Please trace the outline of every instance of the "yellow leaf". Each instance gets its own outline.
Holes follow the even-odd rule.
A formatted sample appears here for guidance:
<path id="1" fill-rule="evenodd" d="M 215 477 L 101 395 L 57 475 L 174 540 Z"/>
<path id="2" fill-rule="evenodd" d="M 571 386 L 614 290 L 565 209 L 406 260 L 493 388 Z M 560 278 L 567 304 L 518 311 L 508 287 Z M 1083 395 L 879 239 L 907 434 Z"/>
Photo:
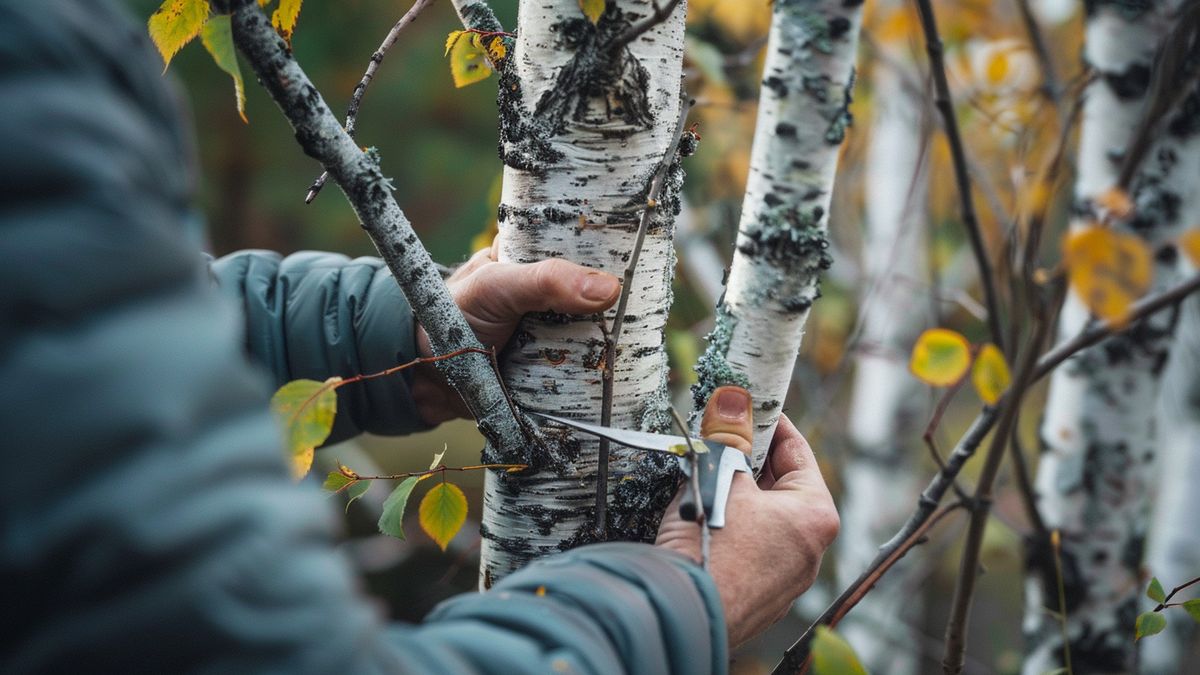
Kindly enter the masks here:
<path id="1" fill-rule="evenodd" d="M 245 113 L 245 95 L 244 84 L 237 58 L 232 36 L 230 15 L 218 15 L 212 17 L 205 23 L 201 33 L 201 39 L 205 49 L 209 52 L 217 66 L 233 78 L 235 89 L 235 99 L 238 112 L 243 122 L 248 122 Z"/>
<path id="2" fill-rule="evenodd" d="M 1179 237 L 1178 244 L 1184 253 L 1190 260 L 1193 266 L 1200 268 L 1200 227 L 1188 230 Z"/>
<path id="3" fill-rule="evenodd" d="M 451 47 L 449 55 L 452 77 L 456 87 L 461 88 L 483 80 L 490 76 L 491 68 L 487 58 L 478 33 L 468 33 L 468 39 L 455 40 Z"/>
<path id="4" fill-rule="evenodd" d="M 990 54 L 986 64 L 985 76 L 988 83 L 994 86 L 1003 83 L 1009 72 L 1009 53 L 1002 50 L 996 50 L 994 53 Z"/>
<path id="5" fill-rule="evenodd" d="M 487 44 L 487 49 L 489 56 L 494 63 L 504 59 L 508 51 L 502 36 L 495 36 L 490 39 Z"/>
<path id="6" fill-rule="evenodd" d="M 971 375 L 972 382 L 980 398 L 989 405 L 995 404 L 1011 382 L 1010 371 L 1002 353 L 995 345 L 988 343 L 983 345 L 975 360 Z"/>
<path id="7" fill-rule="evenodd" d="M 441 463 L 446 452 L 448 448 L 444 445 L 443 451 L 435 454 L 432 462 L 429 467 L 431 471 L 439 466 Z"/>
<path id="8" fill-rule="evenodd" d="M 466 31 L 462 30 L 456 30 L 449 33 L 445 44 L 444 56 L 447 56 L 454 45 L 462 36 L 466 34 Z"/>
<path id="9" fill-rule="evenodd" d="M 832 630 L 820 624 L 816 629 L 816 634 L 812 644 L 813 675 L 867 675 L 867 671 L 861 664 L 850 644 Z"/>
<path id="10" fill-rule="evenodd" d="M 606 0 L 578 0 L 580 7 L 584 14 L 593 24 L 597 24 L 605 9 Z"/>
<path id="11" fill-rule="evenodd" d="M 283 385 L 271 398 L 271 408 L 284 429 L 287 453 L 295 476 L 301 478 L 306 475 L 312 464 L 314 449 L 326 440 L 332 428 L 337 406 L 337 396 L 334 386 L 341 378 L 332 378 L 325 382 L 310 380 L 296 380 Z"/>
<path id="12" fill-rule="evenodd" d="M 948 386 L 957 383 L 970 367 L 970 345 L 966 338 L 955 331 L 939 328 L 927 329 L 920 335 L 913 348 L 909 368 L 916 377 L 933 386 Z"/>
<path id="13" fill-rule="evenodd" d="M 289 459 L 289 465 L 291 469 L 293 478 L 299 480 L 305 477 L 310 471 L 314 459 L 315 449 L 310 447 L 301 450 L 301 452 L 291 455 Z"/>
<path id="14" fill-rule="evenodd" d="M 292 37 L 298 18 L 301 8 L 302 0 L 280 0 L 280 4 L 272 15 L 272 24 L 275 29 L 284 39 L 290 46 Z"/>
<path id="15" fill-rule="evenodd" d="M 1071 286 L 1092 313 L 1117 325 L 1123 323 L 1130 305 L 1149 289 L 1153 276 L 1152 255 L 1147 245 L 1138 237 L 1095 226 L 1090 226 L 1071 231 L 1064 244 L 1064 257 Z"/>
<path id="16" fill-rule="evenodd" d="M 150 17 L 148 23 L 149 35 L 164 59 L 164 71 L 176 53 L 199 34 L 210 12 L 208 0 L 166 0 Z"/>
<path id="17" fill-rule="evenodd" d="M 1118 218 L 1123 219 L 1127 217 L 1132 213 L 1134 206 L 1132 201 L 1128 194 L 1123 190 L 1117 187 L 1112 187 L 1095 198 L 1095 202 Z"/>
<path id="18" fill-rule="evenodd" d="M 452 483 L 443 482 L 429 490 L 421 501 L 419 508 L 419 521 L 423 530 L 445 551 L 449 543 L 462 527 L 467 514 L 467 500 L 461 489 Z"/>

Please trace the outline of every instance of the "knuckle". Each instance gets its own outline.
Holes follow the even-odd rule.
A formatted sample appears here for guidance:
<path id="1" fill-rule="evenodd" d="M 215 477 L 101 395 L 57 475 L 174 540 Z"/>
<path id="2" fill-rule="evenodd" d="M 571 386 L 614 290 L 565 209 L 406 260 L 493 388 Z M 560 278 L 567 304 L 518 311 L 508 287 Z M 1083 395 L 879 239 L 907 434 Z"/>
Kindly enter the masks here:
<path id="1" fill-rule="evenodd" d="M 538 293 L 544 296 L 550 296 L 556 294 L 562 286 L 563 282 L 573 272 L 573 266 L 567 261 L 556 258 L 551 258 L 534 264 L 534 284 Z"/>

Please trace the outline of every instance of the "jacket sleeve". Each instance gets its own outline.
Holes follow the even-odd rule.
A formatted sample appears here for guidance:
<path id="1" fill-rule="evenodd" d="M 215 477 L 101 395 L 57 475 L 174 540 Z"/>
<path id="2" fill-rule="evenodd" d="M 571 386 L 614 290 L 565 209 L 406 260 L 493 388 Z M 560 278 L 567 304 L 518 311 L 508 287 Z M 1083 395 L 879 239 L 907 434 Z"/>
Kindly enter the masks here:
<path id="1" fill-rule="evenodd" d="M 266 251 L 243 251 L 215 260 L 210 268 L 223 294 L 241 308 L 245 323 L 246 348 L 253 361 L 267 368 L 275 388 L 297 378 L 324 380 L 333 376 L 345 377 L 378 372 L 416 358 L 415 325 L 410 307 L 385 265 L 378 258 L 351 259 L 335 253 L 302 252 L 285 257 Z M 400 435 L 427 428 L 416 411 L 410 393 L 412 369 L 388 377 L 373 379 L 339 388 L 338 414 L 328 443 L 335 443 L 364 431 L 382 435 Z"/>
<path id="2" fill-rule="evenodd" d="M 580 549 L 531 566 L 486 593 L 460 597 L 442 606 L 421 626 L 389 625 L 376 615 L 332 543 L 337 521 L 317 489 L 288 479 L 277 431 L 266 407 L 269 386 L 244 357 L 244 314 L 215 290 L 189 232 L 191 190 L 186 139 L 142 27 L 125 19 L 116 0 L 0 1 L 0 189 L 0 445 L 7 466 L 0 491 L 0 672 L 356 673 L 713 673 L 725 669 L 724 627 L 713 582 L 692 563 L 645 545 L 608 545 Z"/>

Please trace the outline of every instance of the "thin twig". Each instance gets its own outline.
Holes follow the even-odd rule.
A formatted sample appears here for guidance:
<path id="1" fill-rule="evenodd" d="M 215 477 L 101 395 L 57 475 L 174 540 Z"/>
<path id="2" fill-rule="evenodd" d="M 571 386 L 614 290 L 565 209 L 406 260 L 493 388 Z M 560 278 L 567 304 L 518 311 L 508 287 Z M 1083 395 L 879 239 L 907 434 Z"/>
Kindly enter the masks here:
<path id="1" fill-rule="evenodd" d="M 865 584 L 874 583 L 880 575 L 879 570 L 914 533 L 921 530 L 937 512 L 937 506 L 952 486 L 952 482 L 996 423 L 998 410 L 1008 398 L 1007 392 L 995 406 L 985 406 L 964 435 L 947 461 L 947 468 L 934 476 L 919 498 L 917 508 L 893 537 L 881 547 L 875 558 L 865 571 L 841 593 L 784 654 L 783 659 L 773 672 L 779 674 L 796 672 L 807 657 L 816 626 L 829 624 L 833 617 L 843 615 L 846 604 L 860 595 Z M 1028 384 L 1038 381 L 1071 356 L 1151 314 L 1176 304 L 1190 293 L 1200 290 L 1200 273 L 1165 291 L 1135 303 L 1130 310 L 1127 324 L 1118 326 L 1106 321 L 1099 321 L 1086 328 L 1075 338 L 1052 349 L 1039 359 Z"/>
<path id="2" fill-rule="evenodd" d="M 701 540 L 701 565 L 703 569 L 708 569 L 709 565 L 711 541 L 711 532 L 705 521 L 708 515 L 704 512 L 699 480 L 699 468 L 700 454 L 696 449 L 687 426 L 682 417 L 674 407 L 670 405 L 669 410 L 676 425 L 683 437 L 687 439 L 690 447 L 689 456 L 692 462 L 692 471 L 688 487 L 692 490 L 692 499 L 697 506 L 696 521 L 700 528 Z"/>
<path id="3" fill-rule="evenodd" d="M 368 480 L 395 480 L 412 477 L 420 477 L 448 471 L 473 471 L 489 469 L 502 469 L 510 472 L 523 471 L 529 467 L 525 464 L 513 464 L 491 463 L 458 467 L 440 466 L 426 470 L 383 475 L 361 475 L 345 467 L 339 467 L 339 473 L 353 481 Z M 341 491 L 353 483 L 348 483 L 337 491 Z"/>
<path id="4" fill-rule="evenodd" d="M 666 6 L 660 8 L 656 1 L 652 0 L 651 4 L 654 10 L 650 17 L 640 23 L 631 26 L 628 30 L 614 38 L 610 44 L 610 48 L 615 52 L 633 41 L 657 25 L 665 21 L 679 4 L 681 0 L 670 0 Z"/>
<path id="5" fill-rule="evenodd" d="M 1002 406 L 998 426 L 987 453 L 972 502 L 972 512 L 952 601 L 950 618 L 947 622 L 943 671 L 948 675 L 956 675 L 962 671 L 966 644 L 966 629 L 973 599 L 984 535 L 990 512 L 993 488 L 1023 396 L 1033 381 L 1033 373 L 1041 347 L 1047 335 L 1050 322 L 1048 316 L 1036 320 L 1033 334 L 1020 358 L 1013 384 Z"/>
<path id="6" fill-rule="evenodd" d="M 616 351 L 633 285 L 633 278 L 652 214 L 657 211 L 657 206 L 669 168 L 675 160 L 686 121 L 694 100 L 683 98 L 681 102 L 679 116 L 669 144 L 654 173 L 647 192 L 630 258 L 623 275 L 622 286 L 611 330 L 605 331 L 605 353 L 602 390 L 601 426 L 611 426 Z M 607 532 L 607 491 L 610 444 L 607 439 L 601 439 L 599 446 L 595 500 L 595 535 L 603 540 Z M 603 317 L 600 321 L 603 329 Z"/>
<path id="7" fill-rule="evenodd" d="M 1157 612 L 1167 607 L 1171 599 L 1179 592 L 1187 588 L 1200 582 L 1200 576 L 1175 587 L 1166 595 L 1164 599 L 1153 611 Z"/>
<path id="8" fill-rule="evenodd" d="M 1022 22 L 1042 72 L 1042 85 L 1040 89 L 1049 102 L 1056 107 L 1060 107 L 1062 90 L 1060 85 L 1052 55 L 1048 48 L 1043 34 L 1032 11 L 1028 0 L 1016 0 Z"/>
<path id="9" fill-rule="evenodd" d="M 942 472 L 947 471 L 947 465 L 936 445 L 935 438 L 935 433 L 947 408 L 954 397 L 961 389 L 968 378 L 964 375 L 951 387 L 947 390 L 939 400 L 923 433 L 922 438 L 930 452 L 935 463 Z M 964 502 L 969 502 L 969 498 L 955 478 L 952 482 L 952 488 L 960 499 Z"/>
<path id="10" fill-rule="evenodd" d="M 369 63 L 360 82 L 355 87 L 346 113 L 345 130 L 351 138 L 355 137 L 357 118 L 361 99 L 388 51 L 395 43 L 401 31 L 415 20 L 418 15 L 435 0 L 415 0 L 410 9 L 398 20 L 385 37 L 383 41 L 370 58 Z M 311 185 L 303 201 L 307 204 L 312 202 L 328 180 L 329 174 L 324 170 Z"/>
<path id="11" fill-rule="evenodd" d="M 987 322 L 993 342 L 1006 354 L 1004 335 L 1001 327 L 999 302 L 995 287 L 991 262 L 983 238 L 982 232 L 973 205 L 971 184 L 964 146 L 955 114 L 946 73 L 943 45 L 940 38 L 932 5 L 930 0 L 916 0 L 926 41 L 936 93 L 935 105 L 944 119 L 943 127 L 949 144 L 960 198 L 960 208 L 964 226 L 967 231 L 979 272 L 979 278 L 988 312 Z"/>
<path id="12" fill-rule="evenodd" d="M 1073 675 L 1069 634 L 1068 629 L 1068 616 L 1065 595 L 1065 586 L 1062 573 L 1061 554 L 1061 535 L 1059 530 L 1055 529 L 1050 534 L 1050 541 L 1055 569 L 1059 608 L 1058 615 L 1063 643 L 1063 658 L 1065 675 Z"/>

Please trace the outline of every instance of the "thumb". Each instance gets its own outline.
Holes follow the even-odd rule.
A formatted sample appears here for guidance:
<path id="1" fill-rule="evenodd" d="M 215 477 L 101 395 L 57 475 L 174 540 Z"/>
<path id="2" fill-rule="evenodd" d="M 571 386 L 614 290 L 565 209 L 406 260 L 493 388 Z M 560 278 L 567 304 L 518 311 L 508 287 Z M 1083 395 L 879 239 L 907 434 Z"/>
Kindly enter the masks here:
<path id="1" fill-rule="evenodd" d="M 701 424 L 701 434 L 704 438 L 715 441 L 749 454 L 752 448 L 753 426 L 753 417 L 751 409 L 751 396 L 745 389 L 735 386 L 724 386 L 716 389 L 710 397 L 705 409 Z"/>
<path id="2" fill-rule="evenodd" d="M 466 278 L 458 299 L 460 306 L 471 311 L 479 318 L 490 323 L 516 323 L 526 312 L 553 311 L 569 314 L 589 314 L 604 310 L 614 303 L 620 291 L 620 282 L 615 276 L 560 259 L 548 259 L 533 264 L 494 263 L 481 266 Z"/>

